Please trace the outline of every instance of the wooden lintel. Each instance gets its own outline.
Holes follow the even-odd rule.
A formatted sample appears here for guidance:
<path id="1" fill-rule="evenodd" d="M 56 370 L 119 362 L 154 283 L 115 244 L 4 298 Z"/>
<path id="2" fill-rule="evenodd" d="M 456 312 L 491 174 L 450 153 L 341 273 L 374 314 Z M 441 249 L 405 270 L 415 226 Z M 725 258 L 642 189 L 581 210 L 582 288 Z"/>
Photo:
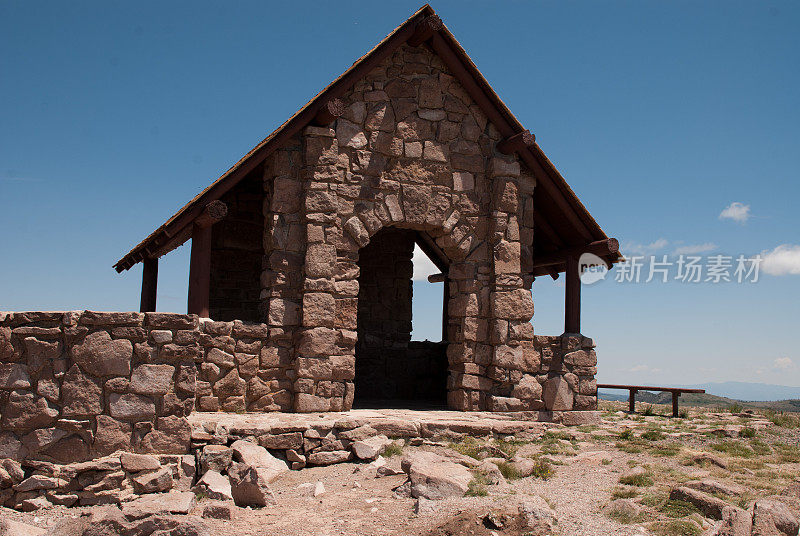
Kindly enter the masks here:
<path id="1" fill-rule="evenodd" d="M 619 244 L 616 238 L 609 238 L 604 240 L 595 241 L 583 246 L 573 247 L 536 257 L 533 264 L 534 269 L 557 265 L 565 263 L 570 258 L 576 258 L 585 253 L 590 253 L 600 257 L 605 257 L 616 254 L 619 250 Z"/>
<path id="2" fill-rule="evenodd" d="M 513 135 L 504 139 L 497 143 L 497 150 L 501 153 L 507 155 L 519 152 L 531 147 L 535 144 L 535 136 L 527 130 Z"/>
<path id="3" fill-rule="evenodd" d="M 443 28 L 443 23 L 440 17 L 434 14 L 423 18 L 416 26 L 414 33 L 408 40 L 408 46 L 417 47 L 432 37 L 437 32 Z"/>
<path id="4" fill-rule="evenodd" d="M 332 98 L 325 103 L 320 109 L 312 121 L 313 125 L 321 127 L 328 126 L 341 116 L 344 112 L 346 107 L 344 101 L 338 98 Z"/>

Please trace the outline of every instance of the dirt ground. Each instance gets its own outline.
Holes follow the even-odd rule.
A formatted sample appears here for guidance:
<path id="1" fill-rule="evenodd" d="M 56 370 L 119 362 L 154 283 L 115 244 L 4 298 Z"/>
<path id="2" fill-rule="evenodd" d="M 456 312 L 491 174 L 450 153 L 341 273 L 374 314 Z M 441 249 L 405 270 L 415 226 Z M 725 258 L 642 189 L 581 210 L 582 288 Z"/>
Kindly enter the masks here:
<path id="1" fill-rule="evenodd" d="M 640 534 L 699 535 L 717 521 L 705 517 L 694 507 L 668 500 L 670 489 L 690 480 L 713 479 L 737 489 L 735 495 L 715 494 L 730 504 L 745 508 L 758 498 L 776 494 L 794 482 L 800 468 L 800 423 L 792 417 L 699 411 L 677 419 L 651 413 L 667 414 L 668 408 L 645 408 L 645 414 L 629 415 L 622 411 L 622 404 L 604 403 L 601 425 L 558 429 L 533 438 L 513 440 L 463 438 L 404 447 L 403 452 L 387 458 L 388 466 L 399 470 L 401 457 L 417 450 L 454 451 L 480 459 L 500 449 L 515 456 L 543 460 L 551 472 L 522 478 L 509 473 L 507 482 L 493 485 L 477 483 L 470 496 L 435 501 L 430 512 L 415 514 L 415 499 L 399 496 L 392 490 L 405 481 L 405 475 L 376 477 L 375 468 L 365 463 L 348 463 L 287 472 L 271 485 L 278 504 L 259 509 L 237 508 L 232 520 L 205 519 L 213 534 L 220 536 L 256 536 L 415 535 L 453 533 L 437 531 L 459 516 L 474 520 L 474 531 L 466 521 L 460 525 L 463 534 L 513 534 L 502 530 L 489 530 L 480 524 L 480 512 L 538 494 L 553 508 L 557 519 L 555 534 L 581 536 L 630 536 Z M 42 527 L 51 526 L 58 517 L 79 515 L 82 509 L 57 507 L 46 511 L 22 513 L 0 508 L 0 515 Z M 641 509 L 636 516 L 621 516 L 608 512 L 607 505 L 616 498 L 629 498 Z M 645 476 L 629 486 L 619 481 L 636 466 Z M 322 482 L 326 491 L 315 498 L 301 484 Z M 694 459 L 704 452 L 723 462 L 726 468 Z M 198 503 L 198 511 L 202 510 L 203 498 Z"/>

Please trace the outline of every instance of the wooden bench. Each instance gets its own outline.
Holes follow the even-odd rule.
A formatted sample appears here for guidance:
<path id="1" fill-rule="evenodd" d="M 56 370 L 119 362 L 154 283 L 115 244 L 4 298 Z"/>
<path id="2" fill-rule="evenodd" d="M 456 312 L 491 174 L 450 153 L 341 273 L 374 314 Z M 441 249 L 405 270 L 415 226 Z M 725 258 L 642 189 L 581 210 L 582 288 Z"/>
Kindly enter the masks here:
<path id="1" fill-rule="evenodd" d="M 629 413 L 635 413 L 635 396 L 638 391 L 647 391 L 670 392 L 672 395 L 672 417 L 678 417 L 678 402 L 679 396 L 683 393 L 705 393 L 705 390 L 701 389 L 678 388 L 629 385 L 605 384 L 598 384 L 597 389 L 620 389 L 629 391 Z"/>

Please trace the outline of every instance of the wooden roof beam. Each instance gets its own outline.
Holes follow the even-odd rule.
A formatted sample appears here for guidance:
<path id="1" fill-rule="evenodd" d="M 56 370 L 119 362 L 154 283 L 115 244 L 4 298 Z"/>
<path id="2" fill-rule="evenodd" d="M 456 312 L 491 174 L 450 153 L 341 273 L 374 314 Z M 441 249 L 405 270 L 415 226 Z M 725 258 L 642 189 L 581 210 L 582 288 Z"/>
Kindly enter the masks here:
<path id="1" fill-rule="evenodd" d="M 344 101 L 338 98 L 333 98 L 326 102 L 320 109 L 312 121 L 312 124 L 319 127 L 325 127 L 330 125 L 344 113 L 346 107 Z"/>
<path id="2" fill-rule="evenodd" d="M 531 147 L 535 144 L 535 135 L 526 129 L 522 132 L 515 134 L 500 141 L 497 145 L 497 150 L 501 153 L 507 155 L 519 152 Z"/>
<path id="3" fill-rule="evenodd" d="M 440 17 L 434 14 L 423 18 L 416 26 L 414 33 L 407 41 L 408 45 L 414 47 L 420 46 L 423 43 L 431 38 L 434 34 L 442 29 L 444 25 Z"/>
<path id="4" fill-rule="evenodd" d="M 570 258 L 574 258 L 586 253 L 590 253 L 600 257 L 605 257 L 617 254 L 619 250 L 619 244 L 617 239 L 613 238 L 603 240 L 595 241 L 583 246 L 574 247 L 561 250 L 535 258 L 534 263 L 534 269 L 557 265 L 564 263 Z"/>

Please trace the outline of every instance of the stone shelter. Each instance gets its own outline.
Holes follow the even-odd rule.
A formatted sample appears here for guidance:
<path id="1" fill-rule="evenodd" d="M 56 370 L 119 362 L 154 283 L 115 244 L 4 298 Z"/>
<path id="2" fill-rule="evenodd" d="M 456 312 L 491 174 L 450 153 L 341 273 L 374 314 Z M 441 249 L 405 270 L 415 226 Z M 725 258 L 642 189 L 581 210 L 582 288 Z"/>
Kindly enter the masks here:
<path id="1" fill-rule="evenodd" d="M 69 462 L 129 448 L 142 452 L 187 453 L 190 447 L 190 414 L 206 412 L 340 412 L 359 406 L 432 402 L 463 411 L 516 412 L 525 422 L 541 420 L 575 424 L 597 418 L 596 357 L 593 340 L 580 333 L 580 258 L 585 252 L 609 266 L 621 260 L 617 243 L 601 229 L 535 141 L 501 101 L 439 17 L 426 4 L 114 265 L 119 273 L 143 263 L 141 312 L 0 312 L 0 458 L 43 458 Z M 442 341 L 412 341 L 412 254 L 416 244 L 442 272 L 428 278 L 443 285 Z M 156 312 L 158 259 L 191 239 L 188 314 Z M 532 287 L 535 277 L 560 277 L 566 278 L 564 334 L 549 336 L 534 333 Z"/>
<path id="2" fill-rule="evenodd" d="M 199 409 L 235 408 L 308 412 L 346 410 L 361 399 L 446 400 L 449 407 L 464 410 L 552 410 L 541 396 L 549 381 L 566 401 L 558 409 L 595 409 L 594 352 L 586 339 L 541 338 L 534 335 L 531 287 L 534 278 L 567 272 L 566 334 L 580 334 L 578 260 L 580 253 L 593 252 L 610 265 L 620 259 L 616 241 L 607 237 L 522 125 L 503 104 L 432 8 L 422 8 L 114 265 L 119 272 L 144 263 L 141 311 L 154 311 L 158 258 L 191 238 L 188 312 L 223 322 L 238 320 L 263 323 L 266 334 L 254 376 L 242 376 L 232 392 L 219 392 L 214 381 L 229 371 L 207 362 L 201 367 L 197 401 Z M 443 342 L 411 342 L 411 256 L 416 243 L 442 271 L 432 278 L 444 284 Z M 563 347 L 589 355 L 573 365 L 558 359 Z M 580 370 L 559 386 L 572 365 Z"/>

